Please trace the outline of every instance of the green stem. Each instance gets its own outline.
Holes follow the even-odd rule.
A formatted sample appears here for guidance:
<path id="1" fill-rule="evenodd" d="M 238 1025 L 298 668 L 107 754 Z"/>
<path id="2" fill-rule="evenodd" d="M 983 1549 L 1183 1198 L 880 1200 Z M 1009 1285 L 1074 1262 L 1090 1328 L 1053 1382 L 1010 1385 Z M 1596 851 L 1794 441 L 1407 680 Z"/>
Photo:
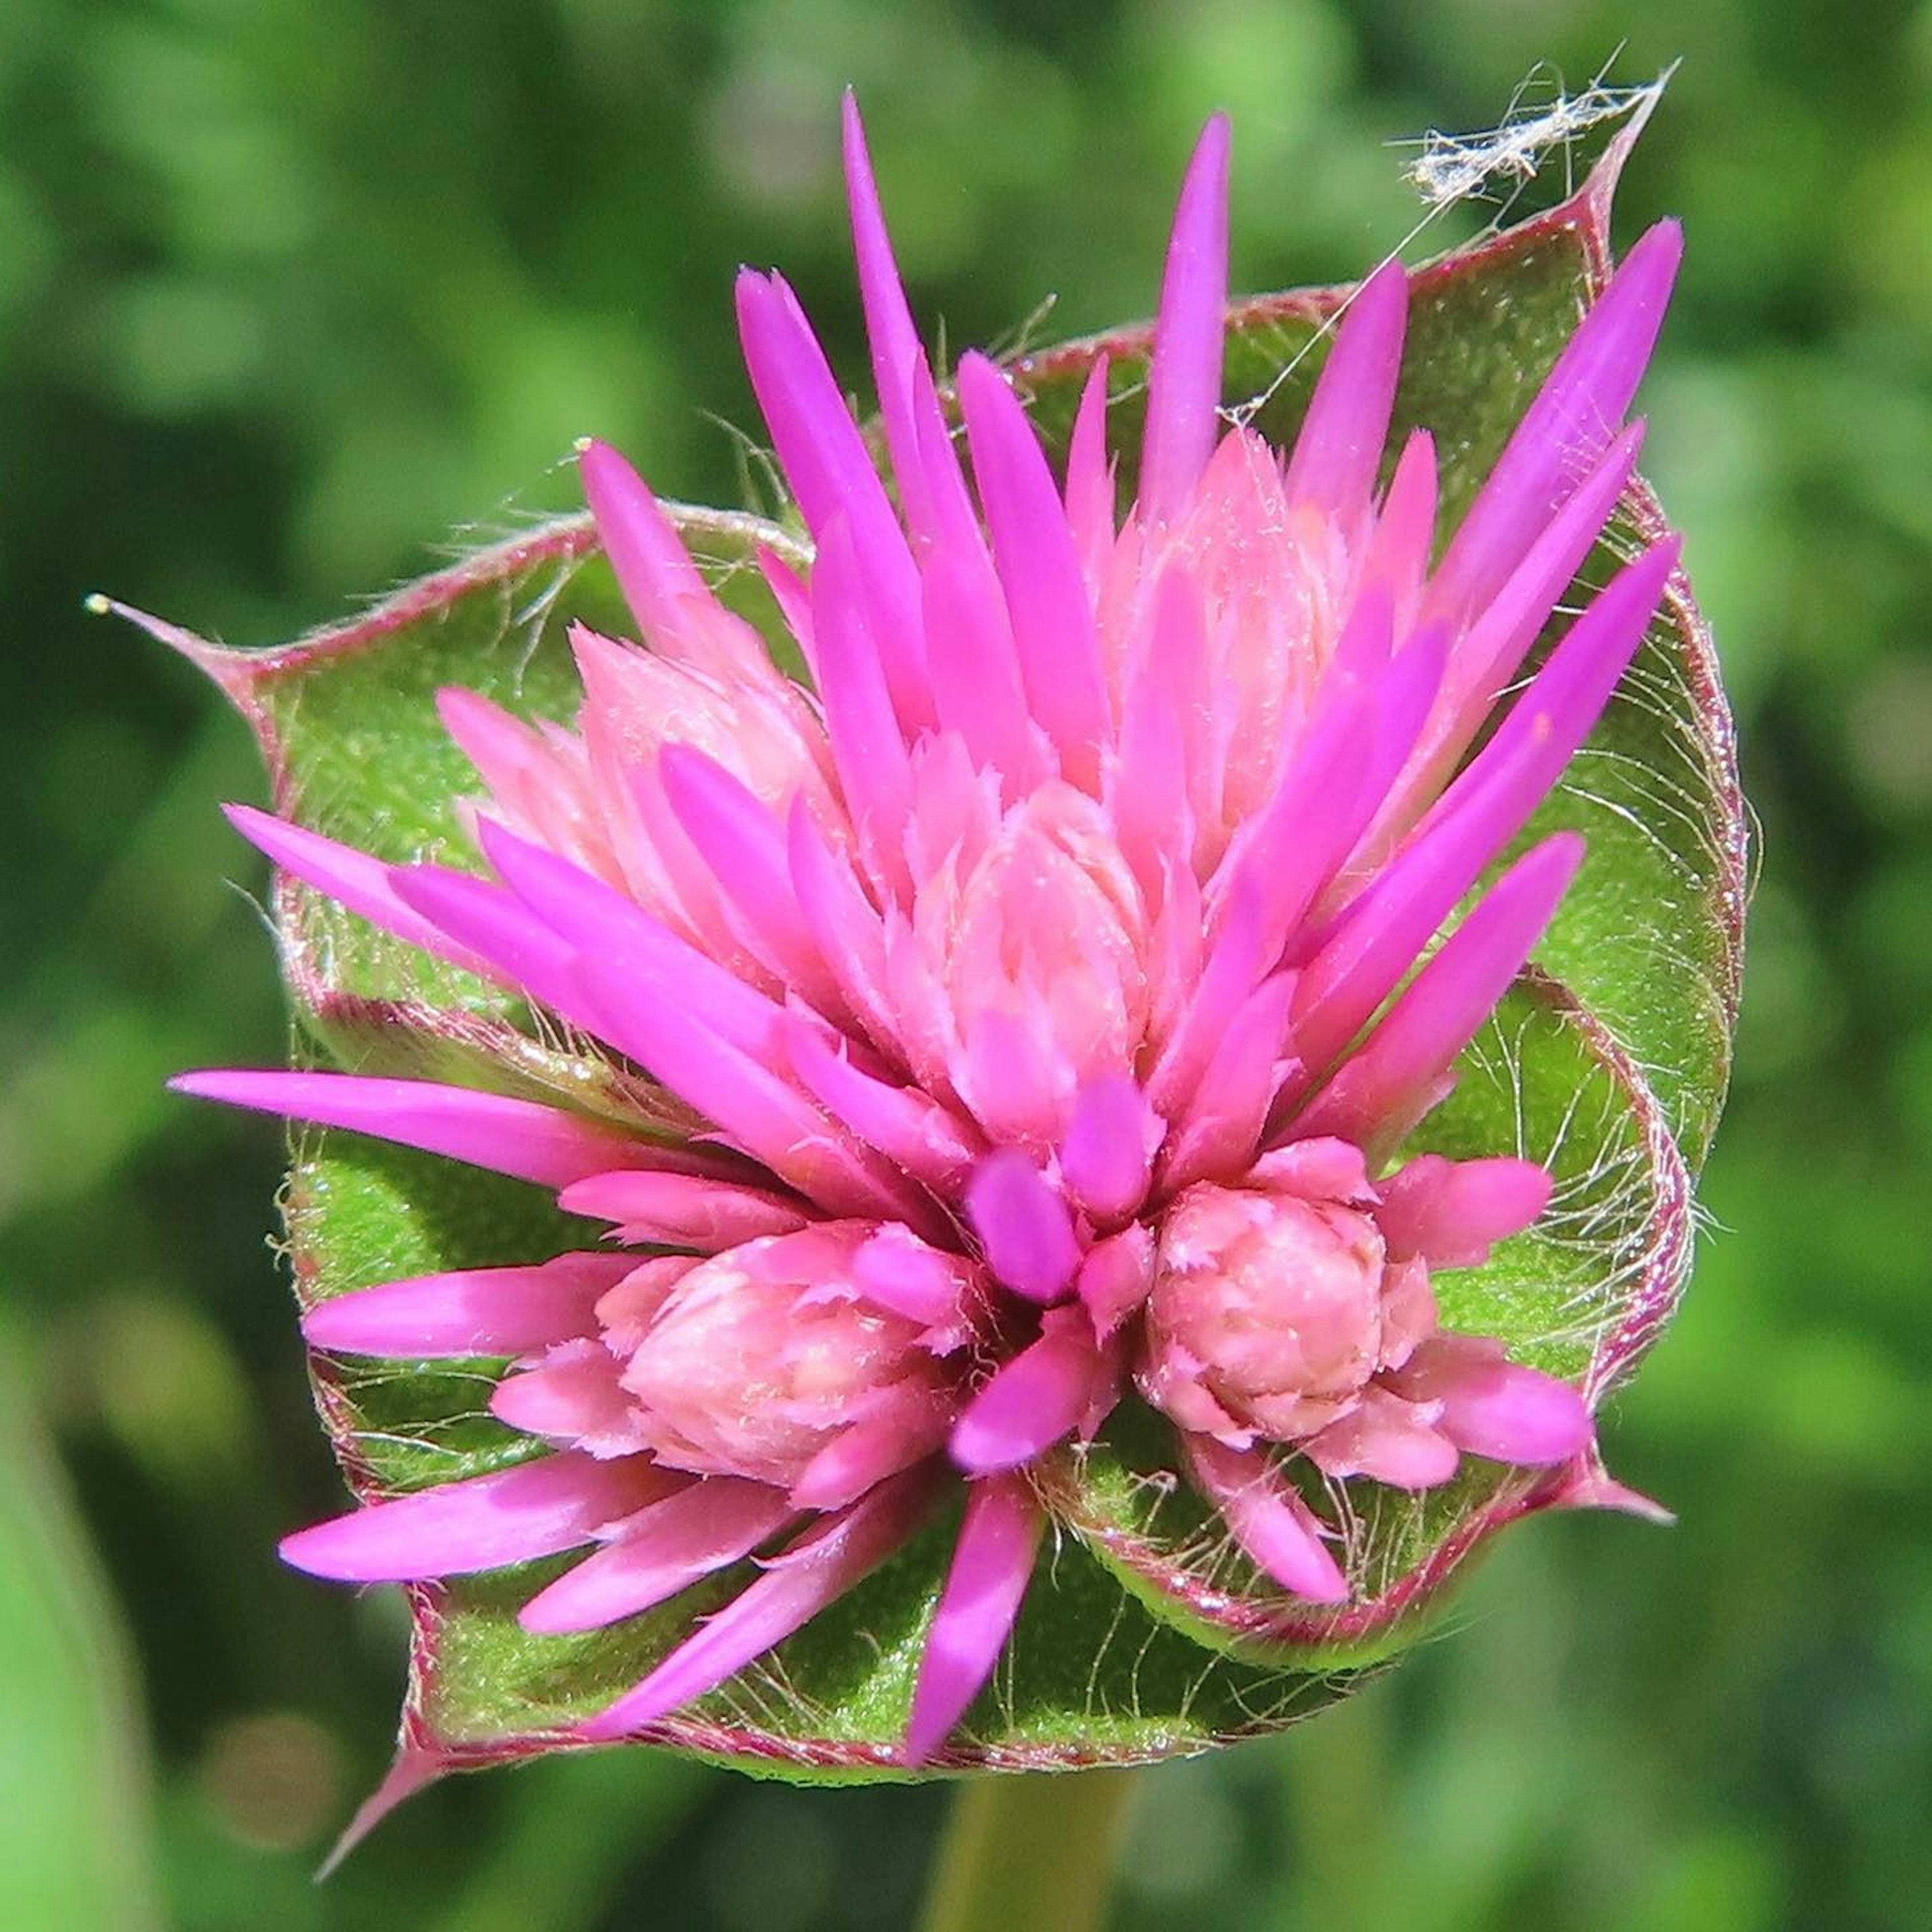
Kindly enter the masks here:
<path id="1" fill-rule="evenodd" d="M 1101 1932 L 1114 1858 L 1134 1780 L 1124 1771 L 1051 1774 L 994 1774 L 965 1780 L 957 1788 L 918 1932 Z"/>

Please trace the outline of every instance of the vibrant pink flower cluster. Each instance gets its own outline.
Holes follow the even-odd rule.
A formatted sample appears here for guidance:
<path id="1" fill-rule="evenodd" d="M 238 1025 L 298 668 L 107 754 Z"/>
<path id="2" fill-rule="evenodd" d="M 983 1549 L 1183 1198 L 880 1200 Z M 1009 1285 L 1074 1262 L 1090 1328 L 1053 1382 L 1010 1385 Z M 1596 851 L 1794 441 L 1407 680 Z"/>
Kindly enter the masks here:
<path id="1" fill-rule="evenodd" d="M 926 1646 L 905 1753 L 916 1762 L 940 1745 L 994 1665 L 1032 1572 L 1044 1513 L 1030 1474 L 1137 1394 L 1175 1426 L 1178 1460 L 1261 1569 L 1303 1598 L 1345 1602 L 1351 1586 L 1293 1469 L 1418 1490 L 1444 1481 L 1463 1454 L 1546 1465 L 1586 1451 L 1592 1424 L 1581 1396 L 1482 1338 L 1440 1331 L 1430 1270 L 1471 1265 L 1543 1211 L 1548 1177 L 1521 1160 L 1390 1161 L 1533 948 L 1582 856 L 1572 835 L 1533 846 L 1438 938 L 1569 763 L 1636 648 L 1677 555 L 1658 543 L 1610 582 L 1469 756 L 1630 476 L 1639 432 L 1622 427 L 1660 320 L 1680 247 L 1668 225 L 1646 236 L 1583 322 L 1436 567 L 1436 462 L 1418 430 L 1376 493 L 1405 334 L 1406 276 L 1385 266 L 1348 309 L 1292 454 L 1220 418 L 1228 130 L 1209 125 L 1182 193 L 1155 335 L 1137 501 L 1117 519 L 1105 364 L 1093 371 L 1059 481 L 1006 376 L 977 354 L 956 370 L 970 479 L 903 298 L 854 112 L 846 147 L 857 256 L 896 504 L 788 286 L 746 272 L 738 313 L 755 392 L 816 550 L 808 576 L 764 561 L 812 680 L 796 684 L 711 591 L 645 485 L 606 447 L 584 453 L 586 491 L 646 647 L 576 632 L 585 698 L 577 730 L 519 722 L 472 692 L 446 692 L 442 715 L 487 788 L 471 823 L 490 874 L 378 862 L 290 824 L 238 808 L 240 828 L 287 871 L 404 938 L 520 992 L 646 1072 L 701 1138 L 675 1139 L 483 1092 L 325 1073 L 200 1073 L 188 1090 L 392 1139 L 527 1179 L 611 1227 L 615 1250 L 376 1286 L 314 1310 L 308 1337 L 329 1352 L 514 1358 L 494 1411 L 555 1450 L 511 1469 L 368 1507 L 290 1538 L 290 1562 L 341 1580 L 426 1580 L 589 1548 L 522 1612 L 538 1632 L 603 1626 L 752 1556 L 759 1576 L 584 1731 L 603 1739 L 638 1732 L 726 1680 L 892 1553 L 949 1491 L 964 1494 L 963 1527 Z"/>

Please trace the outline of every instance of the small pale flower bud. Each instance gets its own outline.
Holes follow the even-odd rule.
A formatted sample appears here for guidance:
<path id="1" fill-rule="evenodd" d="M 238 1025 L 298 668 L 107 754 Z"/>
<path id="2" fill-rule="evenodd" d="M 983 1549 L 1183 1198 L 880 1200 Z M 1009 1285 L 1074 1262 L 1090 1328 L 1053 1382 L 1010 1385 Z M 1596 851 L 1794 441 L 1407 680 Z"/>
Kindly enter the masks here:
<path id="1" fill-rule="evenodd" d="M 1198 1184 L 1178 1196 L 1162 1224 L 1138 1382 L 1144 1396 L 1182 1425 L 1240 1448 L 1260 1436 L 1283 1442 L 1307 1437 L 1348 1412 L 1384 1358 L 1386 1293 L 1394 1286 L 1381 1233 L 1370 1214 L 1350 1206 L 1278 1192 Z"/>

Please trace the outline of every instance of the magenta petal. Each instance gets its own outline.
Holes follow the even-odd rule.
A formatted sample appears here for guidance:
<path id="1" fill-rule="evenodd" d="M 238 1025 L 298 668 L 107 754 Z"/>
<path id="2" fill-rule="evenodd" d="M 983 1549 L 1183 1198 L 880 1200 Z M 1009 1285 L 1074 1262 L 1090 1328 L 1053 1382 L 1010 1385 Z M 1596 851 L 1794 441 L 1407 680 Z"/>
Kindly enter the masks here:
<path id="1" fill-rule="evenodd" d="M 1098 1075 L 1079 1090 L 1060 1150 L 1060 1171 L 1066 1186 L 1088 1212 L 1108 1221 L 1132 1214 L 1144 1198 L 1150 1174 L 1152 1154 L 1164 1130 L 1138 1082 L 1127 1072 Z"/>
<path id="2" fill-rule="evenodd" d="M 646 641 L 673 655 L 686 623 L 680 604 L 687 598 L 710 606 L 712 596 L 653 495 L 626 460 L 608 445 L 591 440 L 579 452 L 579 469 L 587 502 L 597 524 L 600 542 Z"/>
<path id="3" fill-rule="evenodd" d="M 878 1483 L 924 1459 L 944 1443 L 950 1418 L 945 1406 L 924 1388 L 904 1387 L 880 1393 L 868 1410 L 814 1454 L 789 1492 L 791 1502 L 800 1508 L 831 1511 L 849 1505 Z"/>
<path id="4" fill-rule="evenodd" d="M 1383 1184 L 1383 1202 L 1376 1215 L 1393 1260 L 1418 1256 L 1432 1268 L 1451 1268 L 1480 1265 L 1488 1259 L 1492 1244 L 1526 1229 L 1534 1222 L 1548 1202 L 1552 1181 L 1547 1171 L 1534 1162 L 1504 1156 L 1456 1162 L 1434 1154 L 1412 1160 Z"/>
<path id="5" fill-rule="evenodd" d="M 312 1347 L 328 1351 L 409 1358 L 519 1355 L 594 1331 L 594 1304 L 637 1265 L 635 1256 L 572 1252 L 539 1264 L 457 1271 L 400 1280 L 340 1295 L 308 1310 L 302 1321 L 304 1335 Z"/>
<path id="6" fill-rule="evenodd" d="M 568 1212 L 618 1223 L 623 1239 L 635 1243 L 686 1247 L 714 1252 L 759 1237 L 790 1232 L 807 1225 L 812 1217 L 800 1203 L 764 1190 L 688 1175 L 643 1172 L 632 1168 L 590 1176 L 561 1191 L 559 1204 Z"/>
<path id="7" fill-rule="evenodd" d="M 736 924 L 750 950 L 770 968 L 814 1000 L 821 1000 L 830 982 L 800 910 L 790 877 L 787 836 L 780 819 L 734 775 L 710 757 L 688 745 L 670 743 L 658 755 L 658 772 L 664 796 L 718 889 L 736 911 Z"/>
<path id="8" fill-rule="evenodd" d="M 1439 1430 L 1467 1453 L 1522 1465 L 1545 1465 L 1566 1461 L 1589 1445 L 1594 1426 L 1582 1396 L 1569 1384 L 1538 1370 L 1510 1362 L 1500 1344 L 1482 1338 L 1441 1334 L 1419 1345 L 1400 1373 L 1389 1378 L 1391 1386 L 1409 1400 L 1440 1404 Z"/>
<path id="9" fill-rule="evenodd" d="M 495 976 L 489 964 L 452 939 L 397 896 L 388 864 L 284 820 L 244 806 L 230 805 L 223 808 L 235 829 L 272 860 L 278 868 L 410 944 L 484 976 Z"/>
<path id="10" fill-rule="evenodd" d="M 1460 1461 L 1456 1444 L 1434 1425 L 1434 1406 L 1412 1402 L 1372 1384 L 1364 1390 L 1354 1409 L 1299 1446 L 1325 1473 L 1338 1478 L 1359 1476 L 1412 1492 L 1437 1486 L 1454 1477 Z"/>
<path id="11" fill-rule="evenodd" d="M 1076 1308 L 1050 1311 L 1040 1339 L 1002 1365 L 973 1398 L 952 1432 L 951 1450 L 956 1464 L 971 1476 L 999 1474 L 1024 1465 L 1073 1431 L 1088 1413 L 1105 1370 L 1084 1312 Z"/>
<path id="12" fill-rule="evenodd" d="M 528 1100 L 426 1082 L 363 1077 L 338 1073 L 212 1070 L 179 1075 L 168 1084 L 176 1090 L 229 1104 L 368 1135 L 556 1189 L 607 1168 L 678 1162 L 676 1150 L 658 1149 L 640 1137 Z"/>
<path id="13" fill-rule="evenodd" d="M 1154 1244 L 1152 1229 L 1144 1222 L 1134 1222 L 1112 1237 L 1096 1243 L 1085 1256 L 1076 1281 L 1076 1292 L 1099 1339 L 1104 1342 L 1124 1326 L 1145 1301 L 1154 1280 Z"/>
<path id="14" fill-rule="evenodd" d="M 1333 1135 L 1387 1151 L 1414 1124 L 1410 1111 L 1485 1023 L 1540 937 L 1584 856 L 1580 835 L 1559 832 L 1531 850 L 1504 875 L 1418 976 L 1368 1039 L 1294 1124 L 1296 1138 Z"/>
<path id="15" fill-rule="evenodd" d="M 1430 590 L 1429 608 L 1452 619 L 1487 602 L 1533 541 L 1591 470 L 1622 424 L 1660 328 L 1682 250 L 1682 232 L 1675 221 L 1659 222 L 1639 241 L 1570 339 L 1460 526 Z"/>
<path id="16" fill-rule="evenodd" d="M 1286 1589 L 1310 1601 L 1339 1604 L 1348 1600 L 1348 1581 L 1322 1540 L 1322 1526 L 1310 1508 L 1258 1451 L 1232 1450 L 1205 1436 L 1184 1431 L 1180 1439 L 1193 1480 L 1222 1514 L 1235 1539 L 1264 1571 Z"/>
<path id="17" fill-rule="evenodd" d="M 1391 259 L 1362 284 L 1341 320 L 1287 467 L 1284 494 L 1289 502 L 1311 501 L 1346 520 L 1366 509 L 1388 436 L 1405 335 L 1408 294 L 1406 276 L 1400 262 Z"/>
<path id="18" fill-rule="evenodd" d="M 918 622 L 918 576 L 902 531 L 865 442 L 795 296 L 781 277 L 761 277 L 748 270 L 741 273 L 737 286 L 739 316 L 747 368 L 780 459 L 808 525 L 821 546 L 835 521 L 848 524 L 863 562 L 863 592 L 874 628 L 880 663 L 899 723 L 910 733 L 930 724 L 932 717 Z"/>
<path id="19" fill-rule="evenodd" d="M 740 1561 L 777 1533 L 798 1513 L 782 1490 L 732 1477 L 710 1477 L 696 1480 L 650 1504 L 622 1526 L 615 1540 L 585 1558 L 529 1600 L 518 1618 L 524 1628 L 540 1634 L 561 1634 L 598 1628 L 656 1606 L 718 1569 Z"/>
<path id="20" fill-rule="evenodd" d="M 998 1150 L 978 1163 L 966 1192 L 966 1210 L 994 1275 L 1015 1292 L 1040 1304 L 1052 1303 L 1064 1294 L 1080 1262 L 1080 1250 L 1068 1209 L 1060 1195 L 1024 1151 L 1011 1148 Z"/>
<path id="21" fill-rule="evenodd" d="M 1184 178 L 1167 256 L 1150 373 L 1139 501 L 1150 522 L 1166 522 L 1179 512 L 1205 468 L 1217 437 L 1228 268 L 1228 186 L 1232 130 L 1227 116 L 1217 113 L 1204 128 Z"/>
<path id="22" fill-rule="evenodd" d="M 960 1536 L 924 1647 L 902 1757 L 908 1765 L 922 1762 L 940 1745 L 988 1678 L 1011 1630 L 1033 1572 L 1046 1518 L 1039 1502 L 1023 1479 L 1006 1475 L 969 1484 Z"/>
<path id="23" fill-rule="evenodd" d="M 578 1735 L 590 1742 L 612 1742 L 642 1729 L 724 1682 L 758 1656 L 784 1640 L 890 1556 L 918 1526 L 929 1494 L 929 1478 L 917 1470 L 875 1489 L 864 1500 L 771 1561 L 766 1573 L 666 1658 L 636 1688 L 578 1727 Z"/>
<path id="24" fill-rule="evenodd" d="M 653 1501 L 674 1479 L 641 1456 L 604 1462 L 572 1450 L 372 1504 L 290 1535 L 279 1546 L 284 1561 L 311 1574 L 352 1582 L 422 1580 L 492 1568 L 552 1555 L 590 1541 L 606 1526 Z"/>
<path id="25" fill-rule="evenodd" d="M 648 1447 L 637 1427 L 636 1408 L 619 1380 L 622 1364 L 602 1340 L 586 1339 L 566 1342 L 546 1352 L 538 1365 L 512 1374 L 496 1385 L 489 1404 L 491 1413 L 512 1429 L 602 1457 L 635 1454 Z"/>
<path id="26" fill-rule="evenodd" d="M 1032 714 L 1058 751 L 1069 776 L 1077 784 L 1091 784 L 1111 722 L 1094 620 L 1078 554 L 1059 493 L 1034 430 L 1005 376 L 983 356 L 970 353 L 961 359 L 957 380 L 974 466 Z"/>

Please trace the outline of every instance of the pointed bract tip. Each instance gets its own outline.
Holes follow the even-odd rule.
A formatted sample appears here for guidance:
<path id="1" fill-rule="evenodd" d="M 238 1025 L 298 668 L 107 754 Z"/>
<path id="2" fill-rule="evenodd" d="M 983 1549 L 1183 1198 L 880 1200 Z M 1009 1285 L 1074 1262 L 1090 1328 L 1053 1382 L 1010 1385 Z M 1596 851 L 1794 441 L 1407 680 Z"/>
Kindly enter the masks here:
<path id="1" fill-rule="evenodd" d="M 314 1876 L 318 1885 L 330 1878 L 345 1859 L 392 1811 L 444 1774 L 445 1762 L 436 1750 L 406 1741 L 400 1746 L 395 1762 L 376 1789 L 358 1808 Z"/>

